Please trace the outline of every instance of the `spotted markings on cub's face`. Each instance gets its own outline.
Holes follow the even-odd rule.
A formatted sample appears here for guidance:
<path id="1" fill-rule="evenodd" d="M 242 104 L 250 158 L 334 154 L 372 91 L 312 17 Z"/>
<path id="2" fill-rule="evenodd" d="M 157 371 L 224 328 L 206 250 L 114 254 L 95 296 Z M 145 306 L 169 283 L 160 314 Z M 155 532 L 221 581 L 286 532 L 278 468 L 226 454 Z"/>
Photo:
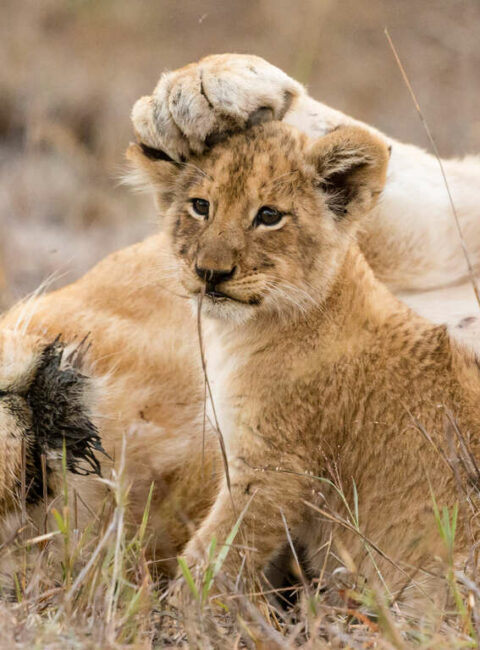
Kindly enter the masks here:
<path id="1" fill-rule="evenodd" d="M 216 291 L 232 299 L 238 309 L 234 312 L 234 305 L 227 314 L 241 320 L 254 314 L 239 314 L 242 305 L 255 305 L 264 311 L 284 313 L 293 309 L 303 314 L 308 305 L 321 303 L 325 298 L 337 264 L 355 235 L 357 219 L 365 214 L 375 202 L 384 185 L 387 153 L 384 142 L 358 127 L 347 127 L 313 141 L 294 128 L 279 122 L 268 122 L 237 133 L 201 155 L 193 156 L 183 164 L 174 164 L 146 157 L 140 147 L 130 147 L 128 156 L 135 166 L 142 183 L 148 182 L 155 190 L 159 208 L 164 213 L 167 232 L 177 265 L 177 278 L 191 297 L 199 296 L 205 286 L 195 272 L 196 267 L 223 273 L 235 267 L 238 272 L 220 283 Z M 283 216 L 262 224 L 258 216 L 263 208 Z M 200 214 L 191 207 L 200 200 L 209 205 L 208 214 Z M 218 306 L 227 316 L 224 299 Z M 205 306 L 214 295 L 207 291 Z"/>
<path id="2" fill-rule="evenodd" d="M 224 285 L 233 287 L 243 281 L 242 302 L 257 306 L 263 301 L 258 292 L 259 287 L 252 283 L 252 295 L 247 295 L 246 290 L 249 278 L 268 274 L 268 279 L 263 278 L 263 284 L 302 281 L 298 274 L 288 268 L 298 254 L 311 268 L 311 244 L 315 237 L 308 224 L 299 225 L 296 204 L 299 200 L 310 205 L 306 219 L 324 208 L 323 199 L 313 185 L 314 169 L 305 162 L 304 148 L 306 140 L 300 133 L 281 132 L 268 125 L 254 128 L 217 146 L 205 156 L 195 159 L 180 175 L 175 184 L 177 189 L 172 227 L 173 245 L 178 256 L 192 269 L 200 252 L 210 237 L 217 252 L 213 254 L 212 264 L 221 256 L 220 249 L 228 250 L 239 270 L 234 280 Z M 199 197 L 209 203 L 208 219 L 193 219 L 189 207 Z M 272 213 L 271 224 L 261 221 L 262 211 Z"/>

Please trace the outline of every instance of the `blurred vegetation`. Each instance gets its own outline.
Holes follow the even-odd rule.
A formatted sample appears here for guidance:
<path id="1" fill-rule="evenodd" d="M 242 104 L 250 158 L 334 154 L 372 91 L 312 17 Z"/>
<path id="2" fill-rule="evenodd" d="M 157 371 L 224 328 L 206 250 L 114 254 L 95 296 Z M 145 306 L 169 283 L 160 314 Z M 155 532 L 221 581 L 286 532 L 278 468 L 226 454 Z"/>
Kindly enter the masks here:
<path id="1" fill-rule="evenodd" d="M 425 137 L 384 35 L 384 26 L 388 27 L 443 155 L 459 155 L 480 150 L 480 117 L 478 112 L 480 52 L 478 45 L 480 6 L 479 0 L 367 0 L 298 0 L 294 3 L 283 0 L 155 0 L 3 0 L 1 9 L 0 130 L 0 293 L 4 305 L 32 290 L 53 273 L 53 287 L 71 281 L 108 252 L 140 238 L 153 230 L 155 217 L 151 202 L 118 186 L 123 152 L 132 135 L 128 116 L 135 98 L 150 92 L 162 71 L 175 68 L 208 54 L 229 51 L 257 53 L 305 83 L 316 98 L 375 125 L 398 138 L 427 146 Z"/>

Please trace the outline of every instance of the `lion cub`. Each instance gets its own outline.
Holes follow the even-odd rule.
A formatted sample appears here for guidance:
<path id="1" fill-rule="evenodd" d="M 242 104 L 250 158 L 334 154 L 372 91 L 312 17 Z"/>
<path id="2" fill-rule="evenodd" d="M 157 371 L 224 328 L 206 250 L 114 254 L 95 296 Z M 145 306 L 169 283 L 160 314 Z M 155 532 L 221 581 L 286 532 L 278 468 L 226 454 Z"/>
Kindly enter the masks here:
<path id="1" fill-rule="evenodd" d="M 168 237 L 177 263 L 179 280 L 196 305 L 200 299 L 206 323 L 206 356 L 216 412 L 226 445 L 231 483 L 231 495 L 225 481 L 209 514 L 185 549 L 192 564 L 207 549 L 212 538 L 224 541 L 242 510 L 241 530 L 224 566 L 233 574 L 238 570 L 242 547 L 255 549 L 247 554 L 255 569 L 264 567 L 286 539 L 285 526 L 306 549 L 312 568 L 326 566 L 326 575 L 344 562 L 367 578 L 380 570 L 392 593 L 404 589 L 411 576 L 424 587 L 442 575 L 441 563 L 448 553 L 435 521 L 434 502 L 453 508 L 459 496 L 458 477 L 465 471 L 471 479 L 475 458 L 479 459 L 480 373 L 475 359 L 448 338 L 445 328 L 429 324 L 400 302 L 375 278 L 356 244 L 356 234 L 382 193 L 389 155 L 386 145 L 377 137 L 357 127 L 341 128 L 315 142 L 283 123 L 268 123 L 234 136 L 186 164 L 173 163 L 161 152 L 132 144 L 128 157 L 155 187 L 160 208 L 165 212 Z M 464 560 L 476 531 L 466 524 L 473 513 L 464 511 L 457 531 L 456 548 Z M 466 444 L 473 455 L 460 463 Z M 449 441 L 448 460 L 441 451 Z M 466 481 L 467 491 L 474 492 L 473 482 Z"/>

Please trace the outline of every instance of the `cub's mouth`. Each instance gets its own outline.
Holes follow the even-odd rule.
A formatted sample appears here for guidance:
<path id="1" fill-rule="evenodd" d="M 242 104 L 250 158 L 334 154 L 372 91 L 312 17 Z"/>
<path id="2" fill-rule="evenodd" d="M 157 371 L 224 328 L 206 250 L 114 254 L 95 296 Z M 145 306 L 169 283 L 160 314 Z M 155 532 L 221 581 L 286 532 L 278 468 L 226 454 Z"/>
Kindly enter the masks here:
<path id="1" fill-rule="evenodd" d="M 199 267 L 195 264 L 194 268 L 187 267 L 179 278 L 184 288 L 191 297 L 197 300 L 203 300 L 207 308 L 212 309 L 212 313 L 215 313 L 215 307 L 222 305 L 241 308 L 260 305 L 263 300 L 262 284 L 257 282 L 252 277 L 235 275 L 236 266 L 229 271 L 220 271 Z"/>
<path id="2" fill-rule="evenodd" d="M 213 287 L 209 288 L 208 286 L 203 290 L 199 291 L 200 295 L 203 295 L 203 298 L 214 304 L 231 302 L 232 303 L 245 304 L 249 304 L 242 300 Z"/>
<path id="3" fill-rule="evenodd" d="M 214 301 L 223 301 L 231 299 L 235 299 L 218 288 L 218 284 L 207 280 L 204 286 L 204 295 Z"/>
<path id="4" fill-rule="evenodd" d="M 216 304 L 221 303 L 235 303 L 241 305 L 256 306 L 261 303 L 261 298 L 258 296 L 251 296 L 246 299 L 242 299 L 226 293 L 223 291 L 215 287 L 210 287 L 207 285 L 206 289 L 196 292 L 210 301 L 210 303 Z"/>
<path id="5" fill-rule="evenodd" d="M 216 303 L 225 302 L 229 301 L 242 303 L 243 301 L 238 299 L 231 295 L 226 293 L 220 289 L 217 283 L 210 281 L 206 281 L 204 285 L 198 290 L 198 293 L 205 298 L 209 299 L 211 302 Z"/>
<path id="6" fill-rule="evenodd" d="M 182 278 L 182 283 L 188 294 L 194 299 L 204 301 L 205 306 L 213 309 L 217 306 L 223 305 L 228 306 L 249 307 L 261 305 L 264 297 L 260 291 L 247 291 L 241 282 L 239 286 L 234 282 L 230 287 L 230 283 L 210 281 L 199 282 L 198 279 L 188 274 Z"/>
<path id="7" fill-rule="evenodd" d="M 236 299 L 228 295 L 223 292 L 216 289 L 209 289 L 207 288 L 204 295 L 209 298 L 215 302 L 225 301 L 228 300 L 232 300 L 236 301 Z"/>

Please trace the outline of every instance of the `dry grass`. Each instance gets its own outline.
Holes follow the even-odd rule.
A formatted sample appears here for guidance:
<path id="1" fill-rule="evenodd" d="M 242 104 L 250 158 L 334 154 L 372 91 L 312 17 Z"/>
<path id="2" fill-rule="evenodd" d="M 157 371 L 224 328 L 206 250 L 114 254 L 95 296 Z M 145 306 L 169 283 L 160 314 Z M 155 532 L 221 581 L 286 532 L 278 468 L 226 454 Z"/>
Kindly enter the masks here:
<path id="1" fill-rule="evenodd" d="M 235 545 L 244 552 L 244 573 L 249 569 L 251 550 L 241 546 L 242 512 L 226 541 L 211 540 L 206 565 L 193 572 L 178 558 L 180 578 L 170 583 L 156 575 L 156 562 L 148 555 L 149 539 L 155 532 L 148 523 L 153 484 L 145 503 L 142 521 L 135 530 L 127 523 L 130 488 L 125 475 L 125 443 L 110 477 L 89 479 L 103 481 L 109 492 L 98 512 L 92 512 L 91 524 L 84 530 L 77 529 L 78 493 L 69 489 L 65 446 L 58 495 L 48 496 L 45 471 L 41 508 L 43 524 L 39 529 L 28 517 L 25 457 L 21 475 L 17 513 L 19 523 L 16 533 L 0 546 L 0 648 L 144 648 L 177 647 L 222 649 L 226 648 L 318 649 L 331 647 L 448 649 L 477 647 L 480 636 L 480 585 L 477 579 L 478 549 L 472 542 L 470 562 L 458 572 L 455 545 L 457 513 L 468 521 L 480 517 L 480 469 L 453 417 L 447 416 L 443 444 L 435 446 L 428 432 L 417 421 L 413 423 L 441 456 L 446 468 L 456 479 L 458 502 L 452 511 L 438 509 L 432 488 L 432 500 L 439 534 L 445 544 L 447 560 L 441 573 L 448 598 L 444 607 L 430 603 L 419 608 L 403 602 L 402 595 L 422 589 L 422 567 L 414 568 L 388 556 L 363 533 L 361 522 L 362 505 L 354 485 L 352 501 L 346 499 L 334 467 L 330 476 L 306 477 L 322 486 L 327 483 L 339 494 L 342 512 L 307 504 L 321 518 L 358 534 L 372 563 L 377 566 L 380 559 L 394 564 L 406 577 L 400 593 L 393 596 L 380 571 L 376 584 L 365 584 L 346 549 L 337 548 L 331 537 L 325 549 L 326 558 L 335 551 L 345 568 L 324 580 L 324 572 L 309 578 L 285 521 L 286 539 L 291 551 L 290 569 L 296 580 L 294 587 L 274 588 L 266 575 L 258 576 L 256 593 L 242 592 L 242 579 L 231 581 L 221 571 L 226 556 Z M 203 349 L 201 329 L 199 325 L 199 345 Z"/>
<path id="2" fill-rule="evenodd" d="M 165 580 L 155 580 L 152 562 L 147 558 L 149 501 L 145 504 L 144 517 L 138 529 L 133 531 L 126 526 L 129 487 L 124 481 L 122 455 L 116 472 L 105 481 L 110 489 L 102 510 L 89 530 L 76 529 L 76 497 L 65 488 L 62 495 L 52 501 L 46 498 L 45 511 L 53 515 L 50 526 L 27 539 L 24 527 L 20 527 L 16 536 L 0 549 L 1 566 L 16 566 L 15 579 L 0 601 L 0 648 L 154 648 L 159 647 L 220 648 L 295 648 L 316 649 L 331 647 L 364 648 L 476 648 L 480 637 L 480 587 L 472 574 L 455 571 L 455 523 L 457 510 L 437 512 L 438 532 L 445 542 L 449 559 L 445 567 L 445 583 L 450 593 L 450 605 L 444 609 L 423 607 L 417 610 L 389 597 L 384 586 L 363 584 L 347 555 L 342 559 L 350 571 L 339 572 L 334 583 L 325 588 L 321 575 L 307 581 L 294 553 L 293 569 L 298 577 L 296 604 L 285 606 L 286 589 L 273 590 L 264 578 L 255 594 L 242 593 L 240 584 L 231 584 L 222 574 L 222 562 L 236 540 L 238 525 L 223 545 L 210 544 L 208 565 L 194 575 L 178 560 L 183 577 L 170 586 Z M 451 422 L 446 429 L 444 455 L 459 485 L 459 509 L 479 517 L 479 471 L 469 454 L 467 443 Z M 361 504 L 346 504 L 347 518 L 331 511 L 318 511 L 318 515 L 358 532 L 374 562 L 383 552 L 363 536 L 358 515 Z M 411 589 L 419 578 L 416 573 L 405 581 L 405 589 Z M 456 457 L 452 453 L 454 439 L 461 442 Z M 26 510 L 19 502 L 23 518 Z"/>

